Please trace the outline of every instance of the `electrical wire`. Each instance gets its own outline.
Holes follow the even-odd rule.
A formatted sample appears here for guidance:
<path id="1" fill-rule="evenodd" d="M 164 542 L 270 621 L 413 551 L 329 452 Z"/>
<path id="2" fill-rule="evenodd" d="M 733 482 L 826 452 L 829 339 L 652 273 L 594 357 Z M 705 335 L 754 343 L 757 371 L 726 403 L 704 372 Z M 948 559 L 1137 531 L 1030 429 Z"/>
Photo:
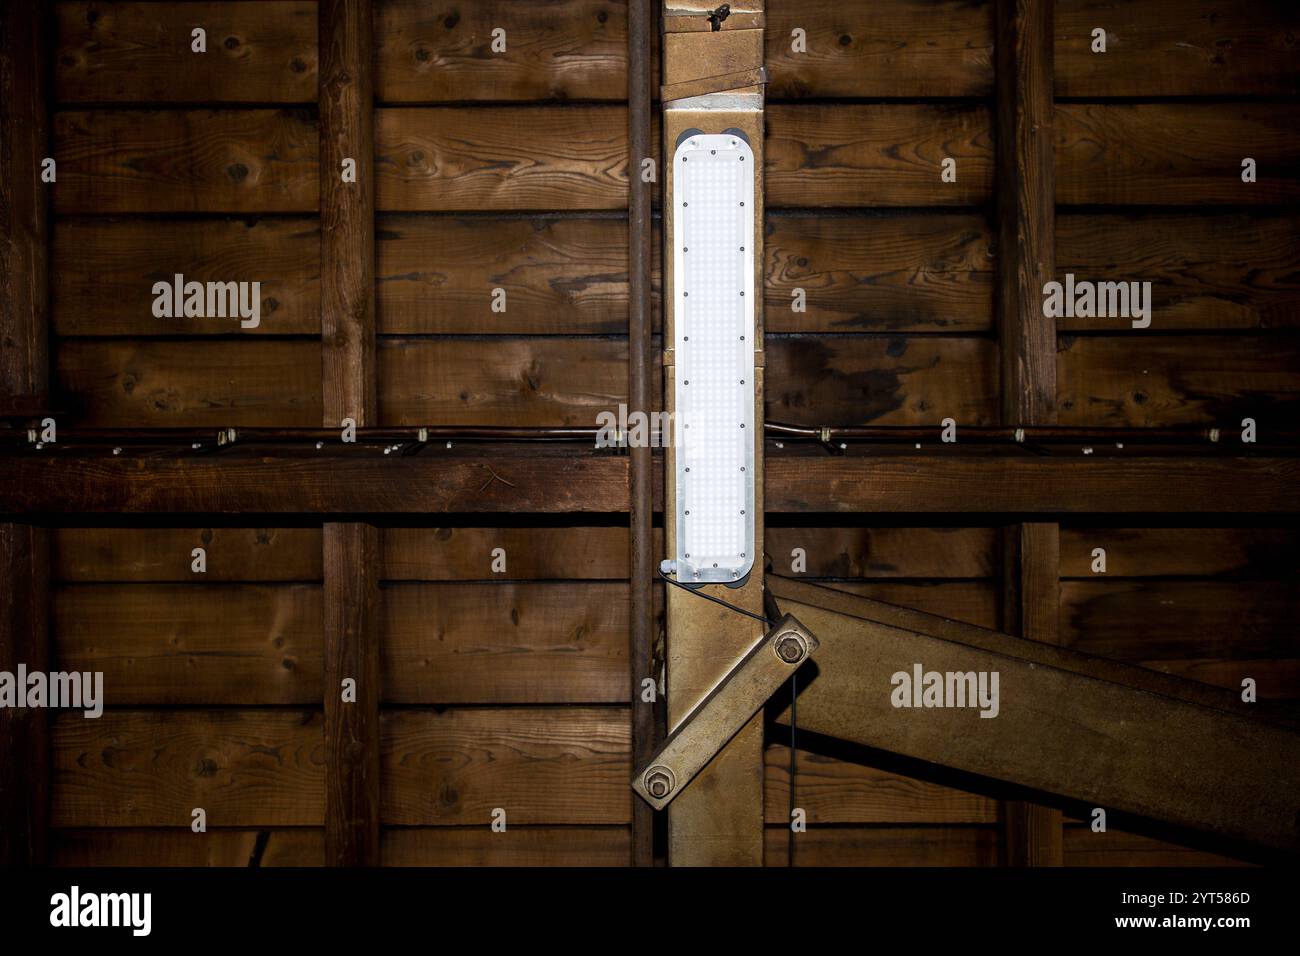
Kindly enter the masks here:
<path id="1" fill-rule="evenodd" d="M 680 588 L 701 598 L 715 603 L 735 612 L 759 621 L 769 626 L 774 626 L 775 622 L 762 615 L 751 612 L 693 588 L 668 576 L 661 568 L 658 575 L 667 583 Z"/>

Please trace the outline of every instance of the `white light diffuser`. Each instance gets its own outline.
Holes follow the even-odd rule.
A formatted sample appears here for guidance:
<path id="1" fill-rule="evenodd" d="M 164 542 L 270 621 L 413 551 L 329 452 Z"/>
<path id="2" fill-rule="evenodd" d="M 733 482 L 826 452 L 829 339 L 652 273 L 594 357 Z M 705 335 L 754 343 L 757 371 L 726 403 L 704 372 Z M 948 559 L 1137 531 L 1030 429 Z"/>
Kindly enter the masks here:
<path id="1" fill-rule="evenodd" d="M 675 356 L 676 578 L 684 584 L 741 583 L 754 562 L 754 401 L 755 258 L 754 253 L 754 154 L 739 134 L 698 134 L 683 137 L 673 157 L 672 222 Z"/>

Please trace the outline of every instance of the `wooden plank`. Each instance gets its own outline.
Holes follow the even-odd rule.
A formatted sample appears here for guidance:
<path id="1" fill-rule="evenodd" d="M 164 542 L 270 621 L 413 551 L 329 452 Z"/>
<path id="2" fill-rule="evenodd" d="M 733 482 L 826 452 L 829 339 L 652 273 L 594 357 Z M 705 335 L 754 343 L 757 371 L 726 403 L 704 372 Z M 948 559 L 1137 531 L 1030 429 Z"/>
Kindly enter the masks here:
<path id="1" fill-rule="evenodd" d="M 624 582 L 544 583 L 489 583 L 402 584 L 385 587 L 382 598 L 383 681 L 385 701 L 406 704 L 622 703 L 628 700 L 628 585 Z"/>
<path id="2" fill-rule="evenodd" d="M 1070 825 L 1064 829 L 1064 864 L 1073 867 L 1097 866 L 1110 867 L 1124 866 L 1159 867 L 1204 866 L 1217 867 L 1246 865 L 1240 861 L 1223 855 L 1174 844 L 1139 835 L 1112 830 L 1097 834 L 1086 826 Z"/>
<path id="3" fill-rule="evenodd" d="M 52 834 L 52 863 L 56 866 L 79 867 L 185 867 L 320 866 L 323 858 L 323 835 L 320 829 L 296 828 L 261 830 L 216 829 L 194 834 L 188 827 L 163 829 L 123 828 L 71 830 L 59 830 Z"/>
<path id="4" fill-rule="evenodd" d="M 505 333 L 540 334 L 626 334 L 629 297 L 626 255 L 628 235 L 626 222 L 615 219 L 498 219 L 385 216 L 377 234 L 377 307 L 381 334 L 482 334 Z M 494 289 L 504 289 L 506 312 L 492 312 Z"/>
<path id="5" fill-rule="evenodd" d="M 537 338 L 433 339 L 388 337 L 379 342 L 380 383 L 380 418 L 387 424 L 453 423 L 457 424 L 597 427 L 597 413 L 626 402 L 626 340 L 607 338 Z"/>
<path id="6" fill-rule="evenodd" d="M 159 6 L 153 3 L 119 2 L 110 3 L 78 2 L 56 4 L 57 36 L 55 51 L 54 87 L 57 100 L 74 103 L 203 102 L 308 103 L 316 101 L 317 72 L 315 3 L 287 0 L 283 2 L 206 2 Z M 196 26 L 206 30 L 206 53 L 193 53 L 191 32 Z"/>
<path id="7" fill-rule="evenodd" d="M 500 527 L 386 528 L 383 533 L 383 576 L 387 581 L 580 580 L 616 580 L 628 578 L 628 528 L 620 526 L 590 526 L 586 527 Z M 506 560 L 505 572 L 492 572 L 493 550 L 503 548 Z"/>
<path id="8" fill-rule="evenodd" d="M 86 427 L 209 426 L 213 428 L 262 425 L 316 427 L 320 421 L 320 366 L 315 343 L 296 341 L 242 341 L 68 340 L 61 342 L 56 358 L 57 387 L 64 401 L 73 409 L 72 422 Z"/>
<path id="9" fill-rule="evenodd" d="M 1259 205 L 1300 202 L 1300 114 L 1292 104 L 1241 103 L 1223 104 L 1193 103 L 1095 104 L 1064 103 L 1056 106 L 1056 201 L 1061 204 Z M 1242 161 L 1246 156 L 1257 160 L 1258 182 L 1242 183 Z"/>
<path id="10" fill-rule="evenodd" d="M 52 573 L 54 580 L 64 582 L 286 582 L 318 581 L 322 578 L 321 535 L 320 528 L 240 528 L 236 527 L 180 528 L 63 527 L 52 530 Z M 201 576 L 192 570 L 192 548 L 205 548 L 206 570 Z"/>
<path id="11" fill-rule="evenodd" d="M 60 220 L 53 229 L 52 319 L 55 331 L 62 336 L 171 336 L 319 334 L 320 327 L 320 235 L 315 219 L 208 220 L 183 222 L 88 219 Z M 243 329 L 235 319 L 161 318 L 153 315 L 154 282 L 173 282 L 175 274 L 200 282 L 260 281 L 260 323 L 255 328 Z"/>
<path id="12" fill-rule="evenodd" d="M 1216 576 L 1252 579 L 1290 579 L 1300 572 L 1300 529 L 1287 527 L 1124 528 L 1067 526 L 1061 529 L 1061 576 L 1100 580 L 1137 577 Z M 1093 574 L 1093 549 L 1099 547 L 1106 550 L 1106 577 Z"/>
<path id="13" fill-rule="evenodd" d="M 1223 441 L 1240 444 L 1242 418 L 1254 418 L 1259 432 L 1290 427 L 1300 412 L 1300 339 L 1292 336 L 1247 337 L 1229 335 L 1161 336 L 1137 341 L 1121 335 L 1062 337 L 1058 354 L 1060 424 L 1105 426 L 1212 425 L 1223 427 Z"/>
<path id="14" fill-rule="evenodd" d="M 379 109 L 375 119 L 378 208 L 385 211 L 576 210 L 625 209 L 627 204 L 627 115 L 624 107 L 609 106 L 553 107 L 492 107 L 465 110 L 449 108 Z"/>
<path id="15" fill-rule="evenodd" d="M 997 583 L 991 580 L 953 582 L 836 581 L 831 584 L 835 589 L 885 603 L 914 608 L 933 614 L 982 627 L 996 627 L 999 619 L 999 596 Z"/>
<path id="16" fill-rule="evenodd" d="M 190 827 L 194 807 L 205 808 L 209 827 L 238 826 L 321 826 L 324 814 L 324 762 L 321 715 L 317 710 L 108 710 L 97 720 L 63 712 L 52 720 L 52 825 L 58 827 L 164 826 Z"/>
<path id="17" fill-rule="evenodd" d="M 321 591 L 316 585 L 194 584 L 120 584 L 64 585 L 53 592 L 51 639 L 61 667 L 76 671 L 102 672 L 113 705 L 208 705 L 313 704 L 321 699 L 323 660 Z"/>
<path id="18" fill-rule="evenodd" d="M 1269 0 L 1248 4 L 1227 4 L 1214 0 L 1146 0 L 1141 4 L 1116 4 L 1107 0 L 1059 0 L 1054 50 L 1058 61 L 1055 88 L 1057 96 L 1082 97 L 1258 95 L 1285 95 L 1300 92 L 1300 71 L 1294 55 L 1295 35 L 1300 22 L 1296 6 L 1283 0 Z M 1107 40 L 1105 55 L 1092 53 L 1092 30 L 1104 28 Z"/>
<path id="19" fill-rule="evenodd" d="M 998 802 L 985 796 L 808 751 L 796 750 L 796 790 L 798 806 L 806 811 L 808 825 L 867 823 L 945 824 L 996 823 Z M 765 822 L 789 826 L 790 751 L 786 745 L 770 744 L 765 751 Z M 798 857 L 804 834 L 796 836 Z"/>
<path id="20" fill-rule="evenodd" d="M 0 863 L 8 867 L 42 865 L 47 861 L 47 835 L 50 813 L 50 744 L 47 712 L 44 708 L 7 707 L 0 709 L 0 818 L 6 822 L 0 830 Z M 6 585 L 0 592 L 0 670 L 15 675 L 21 665 L 31 673 L 49 670 L 49 534 L 47 528 L 0 522 L 0 578 Z"/>
<path id="21" fill-rule="evenodd" d="M 383 837 L 384 864 L 388 866 L 487 867 L 625 867 L 631 853 L 630 830 L 619 827 L 564 827 L 560 828 L 508 826 L 505 832 L 493 832 L 485 828 L 401 828 L 385 830 Z"/>
<path id="22" fill-rule="evenodd" d="M 814 216 L 774 216 L 766 224 L 765 328 L 770 332 L 987 332 L 993 318 L 993 238 L 987 220 L 981 215 L 953 213 L 923 214 L 905 213 L 820 219 Z M 806 312 L 796 312 L 792 307 L 796 288 L 804 290 Z"/>
<path id="23" fill-rule="evenodd" d="M 376 527 L 358 522 L 327 522 L 324 526 L 324 736 L 326 755 L 325 786 L 325 863 L 330 866 L 378 866 L 380 859 L 381 730 L 379 705 L 383 695 L 379 593 L 379 532 Z"/>
<path id="24" fill-rule="evenodd" d="M 766 17 L 766 64 L 770 75 L 768 94 L 777 99 L 816 97 L 979 97 L 991 94 L 993 83 L 993 36 L 990 6 L 958 0 L 880 0 L 868 8 L 825 0 L 771 0 Z M 805 30 L 806 52 L 793 52 L 792 30 Z"/>
<path id="25" fill-rule="evenodd" d="M 1058 217 L 1056 237 L 1059 276 L 1072 272 L 1080 280 L 1096 281 L 1123 275 L 1125 280 L 1152 282 L 1152 330 L 1292 329 L 1300 325 L 1300 227 L 1293 216 L 1230 214 L 1117 214 L 1066 214 Z M 1097 331 L 1118 329 L 1115 320 L 1078 317 L 1058 317 L 1059 330 Z"/>
<path id="26" fill-rule="evenodd" d="M 46 45 L 43 12 L 34 4 L 6 3 L 0 13 L 0 154 L 0 311 L 5 323 L 0 350 L 0 400 L 17 399 L 22 403 L 44 408 L 49 398 L 48 288 L 48 221 L 46 187 L 40 180 L 44 158 L 50 154 L 47 142 L 48 119 Z"/>
<path id="27" fill-rule="evenodd" d="M 789 566 L 792 549 L 804 548 L 805 575 L 812 578 L 909 578 L 918 579 L 989 578 L 995 573 L 995 531 L 989 527 L 958 528 L 954 527 L 791 527 L 769 523 L 767 527 L 767 550 L 773 558 L 774 569 L 781 574 L 793 573 Z"/>
<path id="28" fill-rule="evenodd" d="M 595 0 L 552 0 L 538 4 L 476 4 L 444 8 L 413 0 L 386 0 L 378 5 L 376 24 L 377 94 L 383 102 L 423 103 L 464 101 L 621 100 L 626 85 L 627 13 L 625 4 L 609 4 Z M 494 29 L 505 30 L 505 51 L 492 51 Z"/>
<path id="29" fill-rule="evenodd" d="M 963 206 L 984 203 L 991 198 L 994 161 L 990 111 L 978 105 L 889 104 L 801 106 L 776 104 L 767 109 L 766 159 L 767 204 L 773 207 L 908 206 Z M 941 182 L 941 163 L 946 157 L 957 160 L 957 182 Z"/>
<path id="30" fill-rule="evenodd" d="M 941 419 L 952 416 L 960 425 L 989 425 L 997 419 L 997 370 L 993 344 L 986 338 L 901 336 L 769 337 L 766 344 L 768 373 L 767 416 L 785 423 L 818 426 L 836 424 L 934 425 L 937 433 Z"/>
<path id="31" fill-rule="evenodd" d="M 997 863 L 997 829 L 987 826 L 891 827 L 858 828 L 848 827 L 814 828 L 796 836 L 795 865 L 810 867 L 845 866 L 992 866 Z M 767 828 L 765 835 L 765 856 L 768 866 L 788 866 L 789 831 L 785 828 Z"/>
<path id="32" fill-rule="evenodd" d="M 1189 680 L 1200 682 L 1240 693 L 1243 687 L 1243 680 L 1248 677 L 1256 681 L 1256 692 L 1260 701 L 1280 701 L 1300 703 L 1300 655 L 1286 659 L 1225 659 L 1219 658 L 1172 660 L 1165 659 L 1133 661 L 1139 666 Z"/>
<path id="33" fill-rule="evenodd" d="M 223 212 L 228 213 L 316 213 L 318 209 L 318 138 L 315 122 L 308 112 L 289 110 L 247 109 L 167 111 L 141 110 L 59 111 L 53 116 L 54 151 L 59 173 L 58 188 L 53 193 L 54 210 L 60 214 L 157 213 Z"/>
<path id="34" fill-rule="evenodd" d="M 489 708 L 387 711 L 383 716 L 383 823 L 397 825 L 457 825 L 477 827 L 491 837 L 492 810 L 505 809 L 507 827 L 540 824 L 627 824 L 631 811 L 630 723 L 626 708 Z"/>
<path id="35" fill-rule="evenodd" d="M 323 0 L 319 5 L 321 68 L 319 111 L 320 120 L 321 324 L 323 407 L 323 424 L 334 428 L 350 417 L 358 426 L 376 424 L 375 297 L 374 228 L 373 37 L 371 0 Z M 378 835 L 373 838 L 371 862 L 378 861 Z M 353 181 L 346 181 L 346 165 L 352 163 Z"/>

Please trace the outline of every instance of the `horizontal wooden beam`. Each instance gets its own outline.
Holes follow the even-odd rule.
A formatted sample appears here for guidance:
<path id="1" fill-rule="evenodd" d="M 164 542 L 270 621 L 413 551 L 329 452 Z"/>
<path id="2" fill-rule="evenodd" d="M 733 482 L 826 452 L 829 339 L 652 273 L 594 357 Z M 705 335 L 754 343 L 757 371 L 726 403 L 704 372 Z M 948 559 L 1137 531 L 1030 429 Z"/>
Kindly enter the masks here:
<path id="1" fill-rule="evenodd" d="M 465 445 L 454 449 L 430 448 L 417 456 L 384 455 L 376 448 L 262 451 L 252 448 L 202 455 L 87 454 L 47 450 L 0 457 L 0 514 L 189 513 L 304 514 L 475 513 L 621 513 L 627 510 L 628 457 L 581 448 Z M 1173 455 L 1096 456 L 919 452 L 891 455 L 874 445 L 869 455 L 856 447 L 837 457 L 812 448 L 768 451 L 766 484 L 767 512 L 1015 514 L 1300 513 L 1300 458 Z M 662 490 L 656 477 L 655 507 L 662 507 Z"/>

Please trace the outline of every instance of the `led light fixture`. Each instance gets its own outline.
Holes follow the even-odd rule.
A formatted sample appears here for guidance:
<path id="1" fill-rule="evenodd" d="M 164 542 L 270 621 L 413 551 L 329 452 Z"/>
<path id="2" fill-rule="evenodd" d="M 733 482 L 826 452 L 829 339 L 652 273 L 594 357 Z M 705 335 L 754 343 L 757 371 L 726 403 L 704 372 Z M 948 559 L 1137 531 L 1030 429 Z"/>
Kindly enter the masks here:
<path id="1" fill-rule="evenodd" d="M 681 138 L 674 154 L 671 204 L 675 377 L 675 450 L 676 562 L 677 580 L 686 585 L 713 583 L 742 584 L 754 563 L 754 473 L 755 183 L 754 154 L 744 137 L 734 130 L 716 135 L 690 131 Z"/>

